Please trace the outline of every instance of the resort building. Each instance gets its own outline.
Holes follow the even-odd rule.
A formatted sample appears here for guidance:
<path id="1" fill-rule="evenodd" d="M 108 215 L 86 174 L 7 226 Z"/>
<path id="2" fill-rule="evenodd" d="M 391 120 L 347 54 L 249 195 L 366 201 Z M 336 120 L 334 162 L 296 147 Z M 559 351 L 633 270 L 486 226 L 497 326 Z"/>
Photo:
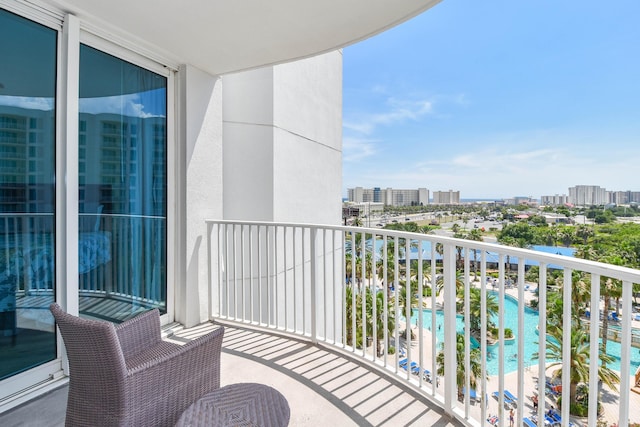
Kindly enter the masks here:
<path id="1" fill-rule="evenodd" d="M 55 302 L 71 315 L 118 324 L 157 308 L 164 339 L 186 347 L 205 331 L 225 326 L 221 381 L 268 382 L 288 398 L 292 424 L 483 426 L 488 418 L 505 425 L 508 407 L 516 407 L 517 426 L 530 416 L 528 396 L 540 389 L 539 418 L 555 401 L 545 395 L 546 359 L 531 361 L 532 350 L 545 355 L 547 311 L 527 308 L 529 322 L 525 333 L 525 302 L 534 294 L 524 275 L 525 266 L 537 265 L 539 304 L 545 307 L 547 269 L 564 278 L 563 318 L 566 331 L 572 323 L 571 277 L 574 270 L 590 275 L 591 308 L 600 305 L 600 278 L 609 277 L 621 286 L 621 318 L 610 342 L 621 378 L 617 391 L 606 390 L 609 417 L 624 426 L 638 420 L 631 380 L 638 362 L 631 322 L 633 284 L 640 283 L 640 271 L 560 255 L 434 234 L 343 226 L 340 212 L 342 153 L 342 48 L 374 35 L 428 11 L 438 0 L 366 0 L 307 2 L 272 0 L 170 2 L 163 0 L 0 0 L 0 367 L 0 425 L 63 425 L 67 385 L 75 375 L 49 308 Z M 472 287 L 500 299 L 497 323 L 488 326 L 488 315 L 476 320 L 479 333 L 496 332 L 497 344 L 481 338 L 472 353 L 470 296 Z M 428 204 L 429 191 L 419 190 L 352 189 L 353 202 L 395 205 Z M 598 338 L 602 328 L 595 315 L 589 329 L 589 378 L 581 378 L 590 390 L 598 390 Z M 568 402 L 573 376 L 561 375 L 551 389 Z M 408 295 L 422 295 L 425 308 L 411 312 L 413 303 L 400 307 L 401 285 Z M 563 335 L 562 370 L 569 372 L 571 332 Z M 598 393 L 589 394 L 589 424 L 596 426 Z M 481 375 L 471 375 L 471 355 L 479 355 Z M 87 388 L 98 394 L 114 384 L 96 381 Z M 557 414 L 568 426 L 569 404 Z M 447 203 L 459 203 L 459 193 L 450 191 Z M 514 334 L 505 349 L 505 330 Z M 464 295 L 457 315 L 457 291 Z M 161 388 L 165 374 L 153 377 Z M 112 342 L 127 340 L 113 332 Z"/>
<path id="2" fill-rule="evenodd" d="M 429 202 L 429 190 L 425 188 L 419 188 L 415 190 L 407 189 L 394 189 L 390 188 L 382 189 L 378 187 L 367 189 L 360 187 L 357 187 L 348 189 L 348 201 L 357 203 L 370 202 L 381 203 L 388 206 L 414 206 L 427 205 Z"/>
<path id="3" fill-rule="evenodd" d="M 569 188 L 569 203 L 575 206 L 583 206 L 587 207 L 592 206 L 599 206 L 608 203 L 606 189 L 598 186 L 579 185 Z"/>
<path id="4" fill-rule="evenodd" d="M 561 206 L 567 204 L 569 199 L 567 195 L 561 195 L 555 194 L 557 195 L 549 196 L 541 196 L 540 203 L 540 205 L 545 206 Z"/>
<path id="5" fill-rule="evenodd" d="M 447 190 L 449 191 L 433 191 L 433 204 L 440 204 L 451 205 L 460 204 L 460 191 Z"/>
<path id="6" fill-rule="evenodd" d="M 612 203 L 617 205 L 621 205 L 633 203 L 640 203 L 640 192 L 636 191 L 607 191 L 607 197 L 608 203 Z"/>

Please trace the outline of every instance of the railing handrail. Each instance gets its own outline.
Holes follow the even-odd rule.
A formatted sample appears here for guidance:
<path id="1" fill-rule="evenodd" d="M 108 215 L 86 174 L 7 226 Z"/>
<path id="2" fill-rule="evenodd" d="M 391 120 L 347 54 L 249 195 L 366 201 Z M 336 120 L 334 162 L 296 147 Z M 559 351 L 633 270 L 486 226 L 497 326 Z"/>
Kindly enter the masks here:
<path id="1" fill-rule="evenodd" d="M 413 240 L 421 240 L 432 241 L 436 243 L 447 243 L 465 246 L 475 250 L 502 253 L 511 255 L 519 255 L 527 259 L 531 259 L 549 264 L 563 264 L 576 270 L 589 269 L 603 276 L 609 276 L 614 275 L 620 279 L 640 284 L 640 270 L 596 261 L 543 252 L 532 249 L 504 245 L 497 243 L 483 242 L 446 236 L 413 232 L 350 226 L 288 222 L 279 222 L 236 220 L 228 220 L 206 219 L 205 223 L 217 224 L 259 226 L 305 228 L 315 229 L 338 230 L 382 236 L 403 238 Z"/>

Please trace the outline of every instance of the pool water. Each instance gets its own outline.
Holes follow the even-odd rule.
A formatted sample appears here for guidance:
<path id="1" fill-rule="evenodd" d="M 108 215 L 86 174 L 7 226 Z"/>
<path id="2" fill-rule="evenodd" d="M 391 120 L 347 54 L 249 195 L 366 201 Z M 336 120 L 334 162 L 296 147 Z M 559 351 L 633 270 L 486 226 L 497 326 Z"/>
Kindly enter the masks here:
<path id="1" fill-rule="evenodd" d="M 510 328 L 517 339 L 505 341 L 504 350 L 504 374 L 516 371 L 518 366 L 517 342 L 518 332 L 518 301 L 509 295 L 505 295 L 504 306 L 505 328 Z M 537 311 L 525 306 L 524 319 L 524 332 L 525 336 L 524 347 L 524 367 L 538 365 L 538 359 L 532 359 L 532 355 L 538 351 L 538 344 L 539 338 L 537 329 L 539 316 Z M 498 375 L 498 344 L 487 348 L 487 371 L 489 375 Z M 615 359 L 609 366 L 613 370 L 620 371 L 620 360 L 621 344 L 610 340 L 607 343 L 607 353 Z M 444 340 L 444 316 L 442 311 L 436 311 L 436 334 L 438 345 Z M 634 347 L 631 352 L 631 373 L 635 372 L 640 363 L 640 350 Z M 431 330 L 431 317 L 432 313 L 430 309 L 422 309 L 423 326 Z M 457 332 L 464 333 L 463 315 L 457 315 Z M 419 310 L 414 310 L 411 319 L 412 324 L 417 325 Z M 472 346 L 476 348 L 480 345 L 472 338 Z M 497 326 L 497 317 L 492 319 Z"/>

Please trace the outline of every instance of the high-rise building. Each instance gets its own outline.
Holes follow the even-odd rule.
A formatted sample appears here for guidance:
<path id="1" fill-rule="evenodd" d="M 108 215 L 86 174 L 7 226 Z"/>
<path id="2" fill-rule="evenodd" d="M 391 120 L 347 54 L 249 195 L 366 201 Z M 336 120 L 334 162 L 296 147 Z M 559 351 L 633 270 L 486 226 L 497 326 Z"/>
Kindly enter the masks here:
<path id="1" fill-rule="evenodd" d="M 433 204 L 460 204 L 460 191 L 447 190 L 449 191 L 433 191 Z"/>
<path id="2" fill-rule="evenodd" d="M 567 204 L 569 199 L 567 195 L 564 194 L 560 195 L 556 194 L 552 196 L 541 196 L 541 199 L 540 204 L 544 206 L 558 206 Z"/>
<path id="3" fill-rule="evenodd" d="M 606 189 L 598 186 L 579 185 L 569 188 L 569 203 L 578 206 L 595 206 L 607 204 L 608 202 Z"/>
<path id="4" fill-rule="evenodd" d="M 382 189 L 378 187 L 367 189 L 359 187 L 348 189 L 348 199 L 350 202 L 361 203 L 371 202 L 380 203 L 391 206 L 402 206 L 425 205 L 429 203 L 429 190 L 425 188 L 411 189 L 396 189 L 390 188 Z"/>

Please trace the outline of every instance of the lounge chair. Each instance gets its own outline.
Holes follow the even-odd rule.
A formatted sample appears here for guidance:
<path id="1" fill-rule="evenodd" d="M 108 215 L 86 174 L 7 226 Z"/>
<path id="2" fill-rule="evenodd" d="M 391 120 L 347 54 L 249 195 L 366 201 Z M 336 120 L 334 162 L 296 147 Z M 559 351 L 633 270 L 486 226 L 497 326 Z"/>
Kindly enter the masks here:
<path id="1" fill-rule="evenodd" d="M 537 427 L 537 424 L 530 419 L 525 417 L 524 419 L 523 417 L 523 425 L 527 427 Z"/>
<path id="2" fill-rule="evenodd" d="M 559 396 L 560 395 L 562 391 L 562 387 L 561 385 L 552 383 L 548 381 L 546 381 L 545 386 L 546 384 L 547 391 L 555 397 Z"/>
<path id="3" fill-rule="evenodd" d="M 561 423 L 548 415 L 545 415 L 545 425 L 552 426 L 561 425 Z"/>
<path id="4" fill-rule="evenodd" d="M 474 403 L 477 402 L 477 394 L 475 390 L 476 389 L 470 388 L 468 393 L 470 401 Z M 463 387 L 462 390 L 463 395 L 467 395 L 465 387 Z"/>
<path id="5" fill-rule="evenodd" d="M 505 407 L 510 408 L 508 407 L 515 406 L 516 406 L 516 401 L 514 401 L 506 395 L 506 391 L 503 395 L 504 397 L 504 401 Z M 500 392 L 496 391 L 492 393 L 492 395 L 495 399 L 499 401 L 499 393 Z"/>
<path id="6" fill-rule="evenodd" d="M 619 322 L 621 321 L 620 317 L 619 317 L 617 312 L 612 312 L 611 316 L 611 320 L 616 321 L 614 322 Z"/>
<path id="7" fill-rule="evenodd" d="M 547 413 L 547 417 L 552 419 L 551 420 L 555 423 L 560 424 L 562 423 L 561 415 L 554 411 L 550 411 L 550 413 Z"/>
<path id="8" fill-rule="evenodd" d="M 510 400 L 513 402 L 514 406 L 516 405 L 518 400 L 510 391 L 505 389 L 504 392 L 505 396 Z"/>
<path id="9" fill-rule="evenodd" d="M 499 419 L 498 417 L 494 415 L 495 416 L 490 416 L 487 418 L 487 422 L 493 426 L 494 426 L 498 425 L 499 421 Z"/>

